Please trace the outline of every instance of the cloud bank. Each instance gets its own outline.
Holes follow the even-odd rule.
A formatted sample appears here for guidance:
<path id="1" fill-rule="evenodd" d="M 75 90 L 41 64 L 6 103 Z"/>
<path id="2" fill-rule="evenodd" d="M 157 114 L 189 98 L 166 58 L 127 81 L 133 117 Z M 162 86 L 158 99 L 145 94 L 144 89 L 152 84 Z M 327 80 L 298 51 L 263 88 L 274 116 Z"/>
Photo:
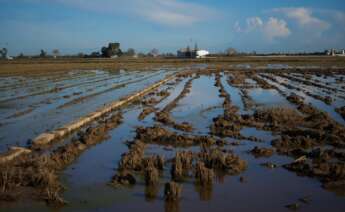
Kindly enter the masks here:
<path id="1" fill-rule="evenodd" d="M 277 38 L 283 38 L 288 37 L 291 33 L 291 32 L 287 25 L 286 21 L 273 17 L 269 17 L 268 21 L 264 21 L 259 17 L 251 17 L 246 19 L 246 25 L 242 28 L 238 22 L 235 23 L 235 29 L 237 32 L 248 33 L 254 32 L 258 32 L 264 35 L 264 36 L 267 40 L 272 41 Z"/>
<path id="2" fill-rule="evenodd" d="M 330 24 L 327 22 L 315 16 L 314 17 L 313 10 L 311 9 L 306 8 L 302 7 L 298 7 L 296 8 L 277 8 L 272 10 L 273 12 L 278 13 L 284 14 L 286 17 L 295 21 L 302 27 L 306 27 L 313 30 L 317 30 L 320 32 L 324 31 L 330 28 Z"/>

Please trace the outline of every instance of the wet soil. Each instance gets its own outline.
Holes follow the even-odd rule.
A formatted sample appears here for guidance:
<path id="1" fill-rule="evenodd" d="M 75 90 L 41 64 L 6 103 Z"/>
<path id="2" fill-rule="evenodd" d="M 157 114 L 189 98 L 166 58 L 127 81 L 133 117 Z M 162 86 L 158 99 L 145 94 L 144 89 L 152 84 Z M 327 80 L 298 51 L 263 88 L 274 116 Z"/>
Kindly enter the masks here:
<path id="1" fill-rule="evenodd" d="M 8 163 L 0 164 L 1 173 L 0 184 L 0 200 L 4 209 L 20 209 L 24 207 L 41 210 L 51 210 L 53 206 L 60 206 L 59 210 L 64 211 L 124 210 L 128 211 L 143 210 L 187 211 L 191 210 L 206 211 L 215 210 L 253 211 L 257 210 L 276 211 L 292 210 L 315 211 L 343 211 L 345 207 L 344 201 L 345 189 L 345 125 L 341 116 L 345 102 L 339 95 L 342 91 L 344 71 L 340 70 L 330 72 L 314 70 L 223 70 L 205 68 L 198 70 L 190 70 L 177 74 L 175 79 L 124 108 L 110 113 L 93 123 L 82 128 L 56 144 L 43 149 L 31 149 L 32 153 L 24 155 Z M 326 100 L 328 95 L 332 101 Z"/>

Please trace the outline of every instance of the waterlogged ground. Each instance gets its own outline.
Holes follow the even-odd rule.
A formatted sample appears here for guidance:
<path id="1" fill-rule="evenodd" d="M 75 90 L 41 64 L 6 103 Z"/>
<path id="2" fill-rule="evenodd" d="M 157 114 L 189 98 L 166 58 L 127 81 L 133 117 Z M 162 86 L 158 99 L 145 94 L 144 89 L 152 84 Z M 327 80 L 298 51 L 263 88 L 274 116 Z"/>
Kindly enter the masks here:
<path id="1" fill-rule="evenodd" d="M 79 152 L 58 143 L 62 151 L 50 150 L 56 155 L 64 152 L 63 157 L 54 158 L 64 167 L 58 171 L 59 181 L 66 189 L 58 193 L 68 204 L 48 204 L 44 201 L 21 199 L 20 204 L 9 202 L 0 205 L 0 209 L 20 211 L 24 209 L 39 211 L 195 211 L 284 211 L 292 210 L 309 211 L 345 211 L 345 142 L 344 138 L 345 118 L 340 109 L 345 106 L 345 76 L 343 72 L 318 72 L 280 71 L 281 67 L 274 67 L 274 71 L 204 71 L 181 74 L 141 100 L 121 109 L 122 116 L 121 123 L 102 132 L 107 135 L 101 139 L 87 133 L 86 127 L 65 140 L 65 145 L 88 138 L 97 140 L 97 144 Z M 32 105 L 38 105 L 33 111 L 15 118 L 8 118 L 15 110 L 8 106 L 2 106 L 4 123 L 1 128 L 2 135 L 4 144 L 18 135 L 14 131 L 27 125 L 50 129 L 87 113 L 109 101 L 130 93 L 164 77 L 169 71 L 150 72 L 120 72 L 114 73 L 94 72 L 65 76 L 38 81 L 33 78 L 24 90 L 15 87 L 22 85 L 21 79 L 12 79 L 2 86 L 1 105 L 14 104 L 16 110 L 24 110 Z M 40 94 L 25 98 L 19 96 L 34 94 L 35 84 L 41 85 L 45 81 L 50 88 L 61 86 L 70 87 L 55 93 Z M 169 182 L 176 182 L 181 189 L 176 196 L 165 194 L 165 184 Z M 93 94 L 97 95 L 71 104 L 72 100 Z M 74 91 L 83 93 L 66 99 L 63 95 L 72 95 Z M 126 87 L 108 89 L 124 82 Z M 40 132 L 26 132 L 25 138 Z M 97 79 L 101 80 L 99 84 L 86 82 Z M 96 128 L 102 122 L 96 121 L 91 127 Z M 51 85 L 51 80 L 57 80 L 56 85 Z M 49 125 L 45 120 L 50 113 Z M 41 102 L 51 100 L 51 105 Z M 70 77 L 77 78 L 71 81 Z"/>
<path id="2" fill-rule="evenodd" d="M 63 74 L 50 76 L 20 77 L 7 77 L 0 79 L 0 129 L 1 133 L 0 138 L 0 152 L 6 151 L 7 146 L 20 145 L 18 146 L 25 146 L 29 140 L 43 132 L 58 128 L 82 116 L 84 116 L 102 106 L 132 93 L 139 91 L 151 84 L 162 79 L 168 74 L 174 72 L 170 70 L 138 71 L 107 71 L 96 70 L 92 71 L 73 71 Z"/>

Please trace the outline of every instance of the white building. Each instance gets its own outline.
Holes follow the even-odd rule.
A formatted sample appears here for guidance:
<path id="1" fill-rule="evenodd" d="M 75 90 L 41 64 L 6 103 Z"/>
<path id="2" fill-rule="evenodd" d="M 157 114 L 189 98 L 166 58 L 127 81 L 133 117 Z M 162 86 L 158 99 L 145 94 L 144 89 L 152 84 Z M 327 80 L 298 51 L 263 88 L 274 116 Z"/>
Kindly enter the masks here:
<path id="1" fill-rule="evenodd" d="M 338 51 L 335 49 L 329 49 L 331 50 L 327 50 L 326 53 L 327 55 L 332 56 L 345 56 L 345 50 L 342 50 Z"/>
<path id="2" fill-rule="evenodd" d="M 194 49 L 190 49 L 189 47 L 178 50 L 177 55 L 180 58 L 205 58 L 210 53 L 206 50 L 200 50 L 197 48 L 197 44 L 196 47 Z"/>
<path id="3" fill-rule="evenodd" d="M 205 50 L 197 50 L 196 53 L 196 58 L 205 58 L 208 54 L 209 56 L 209 52 Z"/>

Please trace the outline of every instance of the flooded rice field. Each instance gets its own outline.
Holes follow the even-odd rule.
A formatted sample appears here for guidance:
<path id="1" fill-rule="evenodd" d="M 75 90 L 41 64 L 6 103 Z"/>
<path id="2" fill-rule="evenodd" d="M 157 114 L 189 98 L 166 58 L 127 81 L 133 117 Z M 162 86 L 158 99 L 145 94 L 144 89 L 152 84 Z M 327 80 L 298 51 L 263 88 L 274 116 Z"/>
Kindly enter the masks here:
<path id="1" fill-rule="evenodd" d="M 61 127 L 67 123 L 91 112 L 103 105 L 142 89 L 151 84 L 162 79 L 168 74 L 174 72 L 165 70 L 153 71 L 131 71 L 127 72 L 123 70 L 110 72 L 106 71 L 94 70 L 96 71 L 72 71 L 62 75 L 27 77 L 10 77 L 1 79 L 0 92 L 0 129 L 1 133 L 0 140 L 0 152 L 6 150 L 8 146 L 15 144 L 21 146 L 25 145 L 36 136 L 44 132 Z"/>
<path id="2" fill-rule="evenodd" d="M 130 72 L 83 71 L 41 78 L 6 78 L 0 87 L 1 126 L 0 150 L 4 152 L 0 161 L 0 210 L 11 211 L 21 211 L 27 209 L 38 211 L 169 211 L 287 211 L 291 210 L 310 211 L 345 211 L 345 72 L 341 70 L 322 71 L 317 69 L 289 70 L 276 66 L 269 70 L 255 71 L 248 68 L 243 69 L 219 70 L 203 69 L 183 71 L 174 69 Z M 78 129 L 45 145 L 35 145 L 35 136 L 59 128 L 112 102 L 127 98 L 131 95 L 165 78 L 167 80 L 141 95 L 89 122 Z M 8 146 L 26 147 L 12 149 L 6 153 Z"/>

